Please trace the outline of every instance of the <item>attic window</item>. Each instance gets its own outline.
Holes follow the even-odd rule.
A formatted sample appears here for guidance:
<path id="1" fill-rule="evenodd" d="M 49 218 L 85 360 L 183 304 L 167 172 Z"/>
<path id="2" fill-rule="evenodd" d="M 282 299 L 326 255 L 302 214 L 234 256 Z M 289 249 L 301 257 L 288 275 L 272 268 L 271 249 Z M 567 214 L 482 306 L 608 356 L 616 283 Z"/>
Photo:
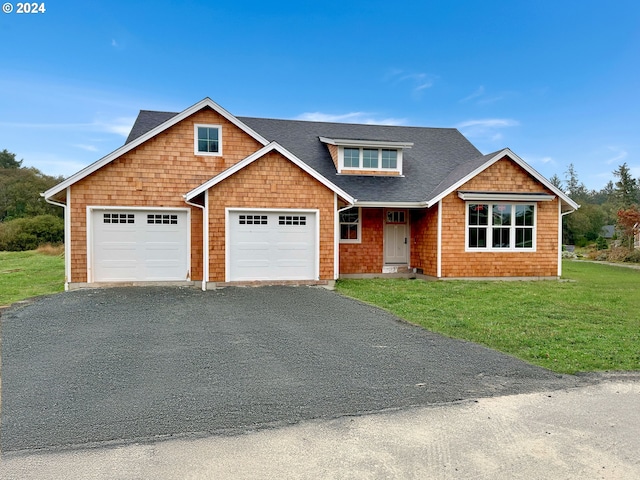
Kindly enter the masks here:
<path id="1" fill-rule="evenodd" d="M 222 156 L 222 145 L 221 141 L 222 127 L 218 125 L 195 124 L 194 129 L 194 151 L 195 155 L 199 155 Z"/>

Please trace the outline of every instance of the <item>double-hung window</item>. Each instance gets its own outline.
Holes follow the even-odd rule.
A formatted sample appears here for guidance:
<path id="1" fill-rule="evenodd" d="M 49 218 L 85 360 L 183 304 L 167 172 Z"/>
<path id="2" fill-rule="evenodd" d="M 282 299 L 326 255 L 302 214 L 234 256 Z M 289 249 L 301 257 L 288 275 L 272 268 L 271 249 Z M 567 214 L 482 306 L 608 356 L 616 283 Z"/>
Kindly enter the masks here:
<path id="1" fill-rule="evenodd" d="M 507 203 L 474 203 L 468 202 L 467 207 L 466 223 L 467 233 L 467 250 L 516 251 L 531 251 L 535 249 L 535 204 Z"/>
<path id="2" fill-rule="evenodd" d="M 361 243 L 361 210 L 358 206 L 339 212 L 340 232 L 340 243 Z"/>
<path id="3" fill-rule="evenodd" d="M 222 144 L 221 139 L 222 127 L 219 125 L 196 124 L 194 128 L 194 134 L 195 138 L 194 145 L 194 153 L 197 155 L 222 156 Z"/>

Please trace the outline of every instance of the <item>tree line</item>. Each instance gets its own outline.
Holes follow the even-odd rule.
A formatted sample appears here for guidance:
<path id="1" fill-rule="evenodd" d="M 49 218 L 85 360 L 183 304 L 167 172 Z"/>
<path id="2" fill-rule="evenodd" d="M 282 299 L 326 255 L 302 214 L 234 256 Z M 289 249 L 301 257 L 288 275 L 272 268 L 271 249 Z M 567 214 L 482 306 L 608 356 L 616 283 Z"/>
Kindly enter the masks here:
<path id="1" fill-rule="evenodd" d="M 56 177 L 47 175 L 35 168 L 22 166 L 23 160 L 17 160 L 15 154 L 5 149 L 0 152 L 0 250 L 32 250 L 45 243 L 62 243 L 64 238 L 64 225 L 62 209 L 44 201 L 40 194 L 62 181 L 63 177 Z"/>
<path id="2" fill-rule="evenodd" d="M 627 163 L 624 163 L 612 172 L 614 179 L 609 181 L 602 190 L 590 190 L 580 181 L 574 165 L 570 164 L 564 175 L 564 181 L 556 174 L 550 178 L 551 183 L 563 191 L 573 200 L 581 206 L 578 210 L 564 217 L 564 236 L 563 243 L 584 247 L 594 243 L 602 249 L 608 245 L 603 241 L 604 233 L 602 228 L 609 225 L 614 227 L 615 244 L 632 250 L 634 234 L 640 224 L 640 178 L 634 178 Z"/>

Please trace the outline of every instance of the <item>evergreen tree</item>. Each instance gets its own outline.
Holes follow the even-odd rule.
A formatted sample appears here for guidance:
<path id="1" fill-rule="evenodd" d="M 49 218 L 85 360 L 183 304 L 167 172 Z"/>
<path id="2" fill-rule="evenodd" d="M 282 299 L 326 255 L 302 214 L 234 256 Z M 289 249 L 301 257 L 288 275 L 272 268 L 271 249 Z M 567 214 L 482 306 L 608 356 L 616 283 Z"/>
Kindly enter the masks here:
<path id="1" fill-rule="evenodd" d="M 12 169 L 16 169 L 21 167 L 23 160 L 17 161 L 15 158 L 16 154 L 9 152 L 6 148 L 0 152 L 0 168 Z"/>
<path id="2" fill-rule="evenodd" d="M 619 206 L 623 209 L 627 209 L 634 205 L 638 204 L 639 190 L 638 181 L 632 177 L 630 170 L 626 163 L 623 163 L 618 169 L 613 172 L 614 176 L 618 178 L 615 184 L 614 196 Z"/>

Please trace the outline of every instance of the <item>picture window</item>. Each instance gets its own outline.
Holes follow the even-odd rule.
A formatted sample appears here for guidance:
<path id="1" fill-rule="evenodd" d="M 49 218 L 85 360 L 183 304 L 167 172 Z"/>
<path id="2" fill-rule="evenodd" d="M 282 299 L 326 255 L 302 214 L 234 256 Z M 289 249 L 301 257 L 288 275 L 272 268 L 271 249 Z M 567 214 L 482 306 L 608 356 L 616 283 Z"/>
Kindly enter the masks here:
<path id="1" fill-rule="evenodd" d="M 467 203 L 467 248 L 475 250 L 509 250 L 514 251 L 534 249 L 535 228 L 535 205 L 530 204 L 484 203 Z"/>

